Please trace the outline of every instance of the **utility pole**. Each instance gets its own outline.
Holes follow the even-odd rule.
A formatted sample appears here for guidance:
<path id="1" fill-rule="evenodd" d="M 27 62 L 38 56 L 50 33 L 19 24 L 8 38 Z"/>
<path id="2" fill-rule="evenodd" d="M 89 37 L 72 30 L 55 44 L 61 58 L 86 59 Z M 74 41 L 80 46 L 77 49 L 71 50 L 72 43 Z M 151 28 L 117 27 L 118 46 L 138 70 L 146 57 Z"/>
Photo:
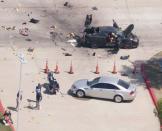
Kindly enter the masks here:
<path id="1" fill-rule="evenodd" d="M 20 68 L 19 81 L 18 91 L 19 93 L 19 99 L 18 97 L 19 101 L 18 99 L 19 103 L 19 104 L 17 112 L 17 130 L 15 131 L 19 131 L 19 119 L 20 113 L 19 108 L 20 110 L 21 99 L 20 101 L 21 98 L 20 97 L 22 96 L 22 92 L 21 88 L 22 84 L 22 71 L 23 67 L 22 69 L 24 63 L 25 65 L 27 62 L 24 57 L 24 55 L 21 51 L 21 53 L 17 53 L 19 54 L 17 55 L 20 62 Z"/>

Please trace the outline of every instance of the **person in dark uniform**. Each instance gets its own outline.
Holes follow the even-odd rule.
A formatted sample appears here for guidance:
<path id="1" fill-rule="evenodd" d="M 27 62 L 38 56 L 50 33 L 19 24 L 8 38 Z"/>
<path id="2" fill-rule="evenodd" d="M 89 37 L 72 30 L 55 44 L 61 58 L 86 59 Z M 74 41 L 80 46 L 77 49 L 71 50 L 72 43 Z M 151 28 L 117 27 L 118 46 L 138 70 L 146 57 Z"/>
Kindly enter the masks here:
<path id="1" fill-rule="evenodd" d="M 39 109 L 40 109 L 40 101 L 42 100 L 41 87 L 40 83 L 38 83 L 38 85 L 36 87 L 36 108 Z"/>
<path id="2" fill-rule="evenodd" d="M 85 22 L 85 26 L 86 28 L 89 27 L 89 26 L 92 22 L 92 14 L 89 15 L 87 14 Z"/>
<path id="3" fill-rule="evenodd" d="M 55 80 L 52 72 L 49 72 L 47 78 L 49 82 L 50 83 Z"/>
<path id="4" fill-rule="evenodd" d="M 119 28 L 118 24 L 116 23 L 114 19 L 113 20 L 113 27 L 118 28 Z"/>

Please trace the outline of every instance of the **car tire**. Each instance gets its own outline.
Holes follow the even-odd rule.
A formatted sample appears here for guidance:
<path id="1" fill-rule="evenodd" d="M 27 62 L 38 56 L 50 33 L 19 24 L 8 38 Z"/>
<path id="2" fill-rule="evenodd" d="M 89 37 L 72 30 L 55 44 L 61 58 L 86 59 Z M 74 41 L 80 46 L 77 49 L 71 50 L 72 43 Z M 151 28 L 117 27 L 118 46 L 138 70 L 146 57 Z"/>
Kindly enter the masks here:
<path id="1" fill-rule="evenodd" d="M 117 103 L 121 103 L 123 101 L 123 97 L 119 95 L 117 95 L 114 97 L 114 101 Z"/>
<path id="2" fill-rule="evenodd" d="M 80 98 L 86 97 L 85 96 L 85 92 L 83 90 L 79 90 L 76 92 L 76 96 Z"/>

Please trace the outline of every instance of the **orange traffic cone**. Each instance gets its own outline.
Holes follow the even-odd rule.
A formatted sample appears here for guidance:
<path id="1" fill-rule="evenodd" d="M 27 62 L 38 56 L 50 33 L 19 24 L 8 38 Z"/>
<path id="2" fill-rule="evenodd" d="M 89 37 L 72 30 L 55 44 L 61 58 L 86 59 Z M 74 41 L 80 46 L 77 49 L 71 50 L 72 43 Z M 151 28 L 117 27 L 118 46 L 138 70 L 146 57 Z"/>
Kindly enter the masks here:
<path id="1" fill-rule="evenodd" d="M 99 74 L 100 73 L 99 70 L 98 62 L 97 62 L 95 74 Z"/>
<path id="2" fill-rule="evenodd" d="M 115 74 L 117 73 L 116 69 L 116 65 L 114 61 L 114 63 L 113 69 L 112 73 Z"/>
<path id="3" fill-rule="evenodd" d="M 46 60 L 46 65 L 45 66 L 44 73 L 46 73 L 46 75 L 49 71 L 48 64 L 48 60 Z"/>
<path id="4" fill-rule="evenodd" d="M 55 74 L 59 74 L 60 73 L 57 62 L 56 64 L 56 67 L 54 71 Z"/>
<path id="5" fill-rule="evenodd" d="M 72 62 L 71 62 L 69 74 L 74 74 Z"/>

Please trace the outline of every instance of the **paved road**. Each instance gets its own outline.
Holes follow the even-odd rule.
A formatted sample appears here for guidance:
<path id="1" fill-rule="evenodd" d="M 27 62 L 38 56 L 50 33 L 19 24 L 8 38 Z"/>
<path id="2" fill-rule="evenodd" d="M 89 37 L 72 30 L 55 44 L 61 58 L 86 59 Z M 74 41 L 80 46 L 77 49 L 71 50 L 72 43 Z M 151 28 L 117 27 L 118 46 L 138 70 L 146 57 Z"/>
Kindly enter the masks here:
<path id="1" fill-rule="evenodd" d="M 121 27 L 126 28 L 131 23 L 135 23 L 135 28 L 134 32 L 140 37 L 140 47 L 135 50 L 121 50 L 117 56 L 118 60 L 120 55 L 125 55 L 130 54 L 133 61 L 138 60 L 144 61 L 150 58 L 155 53 L 161 49 L 162 31 L 162 7 L 162 0 L 143 0 L 139 1 L 133 0 L 112 0 L 108 1 L 102 0 L 94 0 L 90 1 L 84 0 L 81 1 L 71 0 L 73 7 L 71 9 L 63 7 L 64 0 L 47 0 L 49 1 L 37 0 L 18 0 L 16 1 L 6 1 L 0 4 L 0 11 L 1 19 L 0 24 L 7 27 L 12 26 L 16 26 L 16 30 L 10 31 L 6 30 L 2 26 L 0 32 L 0 46 L 4 46 L 5 48 L 0 47 L 1 54 L 5 54 L 0 56 L 1 65 L 0 72 L 0 78 L 1 88 L 0 97 L 4 102 L 6 106 L 14 107 L 19 75 L 18 77 L 19 64 L 13 50 L 5 46 L 16 46 L 27 47 L 32 46 L 53 47 L 53 43 L 50 39 L 49 30 L 50 25 L 56 25 L 58 33 L 63 33 L 61 38 L 65 37 L 68 32 L 82 32 L 84 20 L 87 13 L 93 13 L 93 25 L 111 25 L 114 18 L 117 21 Z M 42 109 L 39 111 L 29 109 L 27 99 L 35 100 L 35 94 L 33 93 L 35 86 L 38 82 L 46 82 L 46 76 L 39 71 L 44 65 L 45 59 L 48 57 L 50 64 L 50 68 L 53 69 L 56 62 L 58 59 L 61 67 L 62 74 L 56 76 L 60 83 L 63 93 L 66 93 L 73 81 L 82 78 L 91 78 L 97 76 L 92 73 L 96 64 L 96 59 L 87 55 L 87 49 L 83 49 L 67 48 L 67 50 L 74 53 L 72 57 L 64 57 L 62 53 L 64 52 L 59 48 L 46 48 L 36 49 L 34 55 L 34 59 L 27 53 L 28 64 L 23 67 L 23 100 L 22 109 L 20 115 L 21 123 L 19 128 L 23 131 L 35 130 L 44 131 L 56 130 L 59 131 L 69 131 L 73 130 L 84 131 L 92 130 L 97 131 L 101 130 L 104 131 L 159 131 L 159 123 L 157 117 L 154 116 L 153 111 L 154 107 L 150 98 L 148 92 L 145 88 L 140 76 L 137 74 L 137 78 L 131 77 L 126 80 L 136 81 L 134 82 L 137 86 L 137 98 L 132 103 L 123 103 L 119 104 L 107 101 L 92 99 L 86 99 L 80 100 L 67 95 L 63 97 L 60 95 L 54 96 L 44 95 L 42 103 L 41 102 Z M 114 57 L 110 56 L 109 59 L 101 59 L 101 72 L 106 73 L 112 69 Z M 74 60 L 76 72 L 75 76 L 69 76 L 65 71 L 69 70 L 68 65 L 72 59 Z M 127 71 L 131 72 L 132 67 L 129 62 L 118 61 L 118 66 L 118 70 L 122 70 L 123 67 L 129 67 Z M 19 29 L 23 27 L 28 27 L 30 31 L 28 37 L 21 36 L 19 33 Z M 38 24 L 27 23 L 27 25 L 22 25 L 23 22 L 27 22 L 32 17 L 41 20 Z M 98 7 L 97 12 L 90 8 L 94 6 Z M 13 111 L 13 118 L 16 122 L 16 113 Z M 31 42 L 24 40 L 27 38 L 31 38 Z M 103 50 L 97 50 L 97 52 L 103 52 Z M 93 51 L 89 51 L 90 55 Z"/>

